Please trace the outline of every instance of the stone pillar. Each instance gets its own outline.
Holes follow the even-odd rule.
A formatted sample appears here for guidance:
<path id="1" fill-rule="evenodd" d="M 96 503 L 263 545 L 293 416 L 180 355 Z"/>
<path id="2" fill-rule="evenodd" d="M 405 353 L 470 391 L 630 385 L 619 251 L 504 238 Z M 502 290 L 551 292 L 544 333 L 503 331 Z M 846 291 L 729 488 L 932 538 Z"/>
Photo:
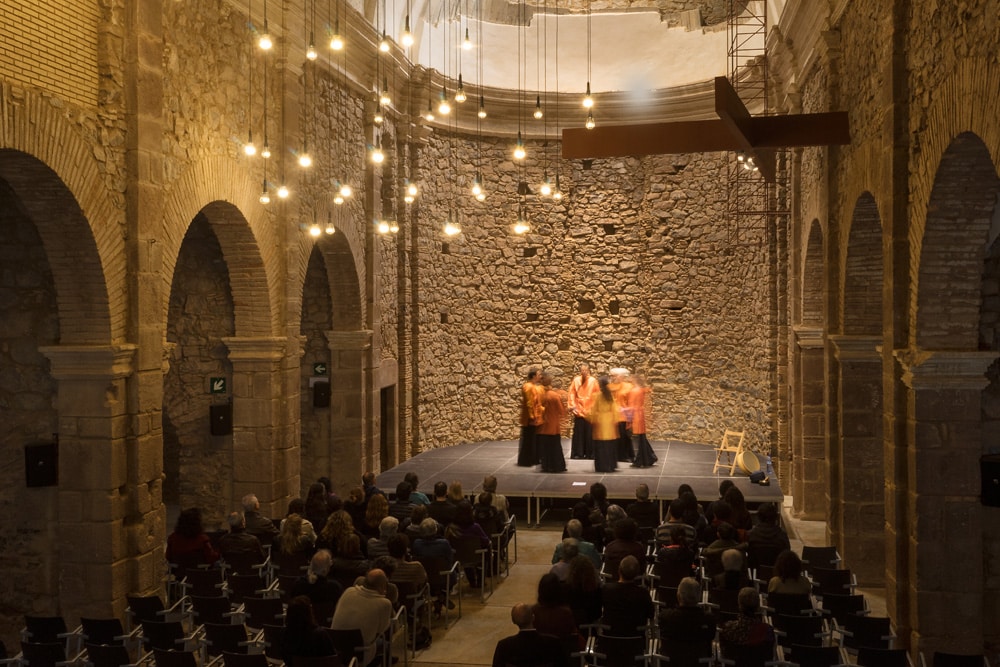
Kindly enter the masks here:
<path id="1" fill-rule="evenodd" d="M 981 450 L 981 391 L 987 386 L 986 369 L 998 357 L 997 351 L 933 351 L 905 349 L 895 351 L 908 397 L 907 437 L 910 456 L 906 479 L 910 531 L 908 572 L 896 576 L 908 599 L 911 649 L 927 652 L 938 650 L 960 653 L 981 653 L 983 649 L 984 572 L 979 465 Z"/>
<path id="2" fill-rule="evenodd" d="M 330 331 L 326 333 L 331 354 L 330 362 L 331 402 L 330 408 L 331 428 L 330 455 L 330 469 L 331 479 L 335 488 L 341 489 L 360 484 L 361 475 L 368 469 L 374 470 L 373 444 L 366 439 L 366 412 L 368 387 L 365 382 L 371 363 L 372 331 L 368 330 L 353 331 Z"/>
<path id="3" fill-rule="evenodd" d="M 795 513 L 800 518 L 808 520 L 823 520 L 827 518 L 825 505 L 826 491 L 826 448 L 824 335 L 822 329 L 817 327 L 797 326 L 794 330 L 796 344 L 797 370 L 793 418 L 796 424 L 793 445 L 793 482 L 792 487 Z"/>
<path id="4" fill-rule="evenodd" d="M 837 387 L 840 451 L 841 459 L 836 479 L 831 479 L 831 486 L 837 486 L 840 505 L 838 515 L 842 518 L 836 530 L 830 532 L 830 543 L 836 545 L 847 566 L 853 570 L 862 585 L 883 585 L 885 570 L 885 476 L 882 433 L 882 414 L 883 410 L 882 385 L 881 338 L 874 336 L 842 336 L 831 336 L 840 370 Z"/>
<path id="5" fill-rule="evenodd" d="M 128 488 L 130 466 L 135 453 L 129 450 L 127 436 L 129 424 L 127 382 L 133 376 L 136 345 L 110 346 L 52 346 L 39 349 L 50 361 L 51 375 L 58 382 L 57 407 L 59 418 L 59 469 L 57 526 L 53 548 L 58 552 L 60 612 L 73 624 L 79 616 L 104 617 L 122 615 L 129 587 L 129 568 L 131 559 L 142 556 L 130 542 L 125 518 L 128 511 L 128 496 L 119 490 Z M 162 575 L 162 545 L 157 569 L 150 567 L 141 583 L 149 586 L 151 576 Z"/>
<path id="6" fill-rule="evenodd" d="M 263 508 L 273 508 L 292 494 L 299 495 L 299 445 L 288 436 L 290 427 L 283 389 L 282 365 L 288 341 L 282 337 L 224 337 L 223 341 L 229 350 L 229 359 L 232 365 L 233 427 L 233 477 L 229 491 L 229 506 L 236 507 L 244 494 L 251 492 L 257 494 Z"/>

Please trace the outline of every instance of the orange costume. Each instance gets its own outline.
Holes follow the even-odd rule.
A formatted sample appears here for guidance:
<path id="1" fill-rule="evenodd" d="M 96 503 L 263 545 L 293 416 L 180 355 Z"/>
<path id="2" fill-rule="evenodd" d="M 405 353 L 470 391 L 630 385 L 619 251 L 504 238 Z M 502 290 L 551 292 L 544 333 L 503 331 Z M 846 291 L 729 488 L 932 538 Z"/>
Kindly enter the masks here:
<path id="1" fill-rule="evenodd" d="M 538 461 L 538 455 L 535 444 L 535 435 L 538 425 L 542 423 L 544 409 L 541 399 L 546 389 L 534 381 L 534 373 L 531 378 L 522 385 L 520 418 L 521 434 L 518 453 L 517 466 L 534 466 Z"/>
<path id="2" fill-rule="evenodd" d="M 594 463 L 596 472 L 612 472 L 617 468 L 616 461 L 616 452 L 619 435 L 618 423 L 621 418 L 621 414 L 613 395 L 609 400 L 599 394 L 592 407 L 589 417 L 593 430 Z"/>
<path id="3" fill-rule="evenodd" d="M 592 430 L 588 418 L 594 400 L 600 391 L 598 382 L 593 376 L 588 374 L 585 380 L 582 375 L 577 375 L 570 384 L 568 396 L 568 405 L 570 410 L 574 415 L 574 425 L 571 450 L 571 459 L 588 459 L 593 458 L 593 443 Z"/>
<path id="4" fill-rule="evenodd" d="M 629 435 L 627 422 L 631 421 L 628 403 L 633 384 L 623 378 L 627 376 L 621 370 L 613 377 L 613 381 L 608 383 L 608 387 L 620 412 L 618 430 L 617 461 L 633 461 L 634 455 L 631 439 Z"/>
<path id="5" fill-rule="evenodd" d="M 544 412 L 543 421 L 536 431 L 536 445 L 541 463 L 542 472 L 562 472 L 566 470 L 565 460 L 562 449 L 561 436 L 561 422 L 566 410 L 564 404 L 566 393 L 562 391 L 547 388 L 542 399 Z"/>
<path id="6" fill-rule="evenodd" d="M 628 397 L 628 406 L 630 418 L 632 446 L 635 452 L 634 467 L 651 467 L 658 460 L 646 436 L 646 413 L 645 406 L 648 395 L 651 393 L 651 389 L 637 384 L 630 391 Z"/>

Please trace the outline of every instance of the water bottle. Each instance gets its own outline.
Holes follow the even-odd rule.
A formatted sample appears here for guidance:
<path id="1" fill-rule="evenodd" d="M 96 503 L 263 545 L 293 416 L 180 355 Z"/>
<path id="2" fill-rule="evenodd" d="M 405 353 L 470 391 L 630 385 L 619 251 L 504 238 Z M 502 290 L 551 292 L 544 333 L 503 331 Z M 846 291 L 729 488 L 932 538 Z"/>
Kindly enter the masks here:
<path id="1" fill-rule="evenodd" d="M 773 474 L 772 461 L 771 456 L 767 455 L 766 458 L 766 473 L 769 477 Z"/>

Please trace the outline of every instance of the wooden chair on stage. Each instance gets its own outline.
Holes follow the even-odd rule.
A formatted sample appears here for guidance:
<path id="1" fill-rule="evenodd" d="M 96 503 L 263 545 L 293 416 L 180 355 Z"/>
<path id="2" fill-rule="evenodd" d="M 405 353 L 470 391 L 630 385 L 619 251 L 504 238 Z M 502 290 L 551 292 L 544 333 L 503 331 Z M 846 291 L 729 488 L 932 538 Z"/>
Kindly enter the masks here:
<path id="1" fill-rule="evenodd" d="M 720 468 L 724 468 L 728 465 L 730 469 L 729 472 L 730 476 L 734 476 L 740 457 L 744 451 L 744 432 L 740 431 L 735 431 L 726 429 L 724 433 L 720 446 L 716 449 L 717 454 L 714 467 L 712 471 L 714 475 Z M 727 457 L 727 464 L 721 464 L 721 457 L 724 452 Z"/>

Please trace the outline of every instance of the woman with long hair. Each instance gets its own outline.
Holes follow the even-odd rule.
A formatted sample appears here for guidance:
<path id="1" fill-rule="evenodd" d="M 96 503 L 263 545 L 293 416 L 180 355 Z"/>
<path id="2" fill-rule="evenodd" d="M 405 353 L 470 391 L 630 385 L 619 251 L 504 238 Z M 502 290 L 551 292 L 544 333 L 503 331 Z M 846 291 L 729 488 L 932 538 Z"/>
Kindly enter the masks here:
<path id="1" fill-rule="evenodd" d="M 335 650 L 329 634 L 316 623 L 310 599 L 304 595 L 300 595 L 293 598 L 288 604 L 285 616 L 285 627 L 281 644 L 282 657 L 287 667 L 294 667 L 296 657 L 319 657 L 335 655 Z"/>
<path id="2" fill-rule="evenodd" d="M 388 516 L 389 510 L 388 501 L 384 495 L 380 494 L 373 494 L 368 501 L 366 510 L 364 523 L 361 529 L 362 534 L 368 538 L 377 538 L 379 535 L 379 529 L 382 519 Z"/>
<path id="3" fill-rule="evenodd" d="M 577 555 L 569 563 L 566 585 L 566 594 L 568 604 L 573 611 L 577 626 L 594 623 L 602 616 L 601 582 L 599 575 L 593 563 L 587 556 Z"/>
<path id="4" fill-rule="evenodd" d="M 174 531 L 167 539 L 166 557 L 167 561 L 183 568 L 190 568 L 208 564 L 214 564 L 220 557 L 219 553 L 215 550 L 203 528 L 201 512 L 199 508 L 190 508 L 184 510 L 179 514 Z"/>
<path id="5" fill-rule="evenodd" d="M 304 518 L 310 521 L 317 530 L 322 530 L 330 513 L 328 499 L 328 495 L 325 487 L 321 482 L 317 482 L 310 485 L 305 502 L 305 511 Z"/>
<path id="6" fill-rule="evenodd" d="M 614 472 L 617 468 L 617 449 L 619 438 L 619 431 L 618 424 L 621 420 L 619 407 L 609 387 L 609 381 L 607 376 L 601 376 L 598 381 L 600 391 L 593 403 L 588 417 L 592 425 L 593 432 L 595 472 Z"/>
<path id="7" fill-rule="evenodd" d="M 802 561 L 796 553 L 790 550 L 786 550 L 779 554 L 774 564 L 773 575 L 768 584 L 768 593 L 776 593 L 802 595 L 811 593 L 812 589 L 811 583 L 802 573 Z"/>
<path id="8" fill-rule="evenodd" d="M 330 514 L 324 527 L 316 543 L 318 548 L 324 548 L 328 549 L 333 553 L 337 553 L 341 545 L 347 537 L 355 532 L 353 523 L 349 514 L 343 510 L 339 510 Z"/>

